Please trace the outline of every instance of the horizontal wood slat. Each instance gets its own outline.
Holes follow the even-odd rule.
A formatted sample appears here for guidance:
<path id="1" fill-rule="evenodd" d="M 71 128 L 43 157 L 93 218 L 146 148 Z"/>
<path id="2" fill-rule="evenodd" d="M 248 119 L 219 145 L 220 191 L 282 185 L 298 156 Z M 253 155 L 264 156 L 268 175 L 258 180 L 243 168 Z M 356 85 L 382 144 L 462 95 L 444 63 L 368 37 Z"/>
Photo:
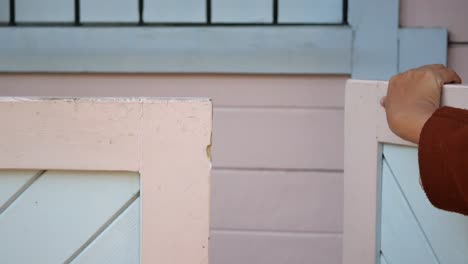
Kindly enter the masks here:
<path id="1" fill-rule="evenodd" d="M 136 173 L 120 172 L 89 172 L 67 171 L 48 171 L 43 175 L 29 188 L 4 212 L 0 216 L 0 263 L 62 263 L 68 258 L 79 248 L 139 190 L 139 178 Z M 27 253 L 21 250 L 23 248 L 27 249 Z"/>
<path id="2" fill-rule="evenodd" d="M 468 1 L 462 0 L 446 0 L 442 1 L 438 0 L 401 0 L 400 26 L 405 27 L 429 27 L 448 28 L 450 40 L 454 42 L 468 42 L 468 29 L 466 26 L 468 23 L 468 18 L 465 13 L 468 9 Z"/>
<path id="3" fill-rule="evenodd" d="M 135 23 L 139 22 L 139 11 L 138 0 L 80 0 L 80 21 L 83 23 L 97 23 L 101 22 L 108 23 Z"/>
<path id="4" fill-rule="evenodd" d="M 343 173 L 309 172 L 252 171 L 236 171 L 214 170 L 212 178 L 212 210 L 211 225 L 213 229 L 244 230 L 288 231 L 295 232 L 342 232 L 343 190 Z"/>
<path id="5" fill-rule="evenodd" d="M 206 0 L 144 0 L 143 19 L 145 23 L 206 23 L 207 13 Z"/>
<path id="6" fill-rule="evenodd" d="M 72 23 L 75 21 L 74 0 L 15 0 L 15 21 L 19 23 Z M 1 32 L 0 35 L 4 35 Z"/>
<path id="7" fill-rule="evenodd" d="M 344 15 L 343 0 L 278 0 L 278 23 L 327 23 L 338 24 L 343 22 Z"/>
<path id="8" fill-rule="evenodd" d="M 8 27 L 0 28 L 2 39 L 2 49 L 0 49 L 0 72 L 99 72 L 154 73 L 312 73 L 350 74 L 351 70 L 352 31 L 348 27 L 289 26 L 285 27 L 112 27 L 81 27 L 72 29 L 60 27 Z"/>
<path id="9" fill-rule="evenodd" d="M 81 97 L 94 96 L 133 97 L 137 96 L 154 97 L 203 97 L 212 98 L 215 107 L 286 107 L 343 108 L 346 76 L 314 75 L 281 76 L 273 75 L 148 75 L 139 74 L 119 75 L 106 74 L 102 75 L 86 74 L 0 74 L 0 96 L 52 96 Z"/>
<path id="10" fill-rule="evenodd" d="M 212 21 L 215 23 L 273 23 L 273 0 L 212 0 Z"/>
<path id="11" fill-rule="evenodd" d="M 10 20 L 10 0 L 0 0 L 0 24 L 4 23 L 8 23 Z"/>
<path id="12" fill-rule="evenodd" d="M 461 77 L 464 81 L 464 83 L 468 83 L 468 44 L 458 45 L 459 44 L 455 45 L 451 45 L 449 46 L 448 55 L 448 63 L 449 67 L 453 68 Z"/>
<path id="13" fill-rule="evenodd" d="M 320 169 L 329 170 L 343 170 L 343 147 L 344 115 L 343 110 L 271 109 L 254 109 L 222 108 L 214 110 L 213 151 L 213 163 L 215 167 L 273 168 Z"/>
<path id="14" fill-rule="evenodd" d="M 342 246 L 342 242 L 341 235 L 313 234 L 295 234 L 235 232 L 213 231 L 211 237 L 211 259 L 210 263 L 219 264 L 233 264 L 244 263 L 267 264 L 282 264 L 286 263 L 291 264 L 320 263 L 327 264 L 341 264 Z"/>

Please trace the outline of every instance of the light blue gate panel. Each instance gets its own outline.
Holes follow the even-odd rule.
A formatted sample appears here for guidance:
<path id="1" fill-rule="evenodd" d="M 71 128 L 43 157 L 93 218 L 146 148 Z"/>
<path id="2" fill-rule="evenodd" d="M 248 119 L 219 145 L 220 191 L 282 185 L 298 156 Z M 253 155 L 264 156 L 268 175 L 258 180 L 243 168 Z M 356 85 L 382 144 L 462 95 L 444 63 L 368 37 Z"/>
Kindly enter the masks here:
<path id="1" fill-rule="evenodd" d="M 74 0 L 15 0 L 15 20 L 19 23 L 23 22 L 30 23 L 48 23 L 69 23 L 74 22 L 75 19 Z"/>
<path id="2" fill-rule="evenodd" d="M 8 23 L 9 21 L 10 15 L 10 11 L 9 0 L 0 0 L 0 23 Z"/>
<path id="3" fill-rule="evenodd" d="M 151 23 L 202 23 L 206 23 L 207 13 L 206 0 L 144 0 L 143 18 L 144 22 Z"/>
<path id="4" fill-rule="evenodd" d="M 118 23 L 135 23 L 139 22 L 139 7 L 138 0 L 80 0 L 80 21 L 84 23 L 97 23 L 102 22 L 107 23 L 111 22 Z"/>
<path id="5" fill-rule="evenodd" d="M 344 13 L 343 4 L 343 0 L 278 0 L 278 23 L 331 23 L 338 24 L 343 22 Z"/>
<path id="6" fill-rule="evenodd" d="M 399 30 L 399 70 L 400 72 L 427 64 L 447 64 L 448 34 L 447 29 L 433 29 L 411 28 Z"/>
<path id="7" fill-rule="evenodd" d="M 273 23 L 273 0 L 212 0 L 212 22 L 215 23 Z"/>

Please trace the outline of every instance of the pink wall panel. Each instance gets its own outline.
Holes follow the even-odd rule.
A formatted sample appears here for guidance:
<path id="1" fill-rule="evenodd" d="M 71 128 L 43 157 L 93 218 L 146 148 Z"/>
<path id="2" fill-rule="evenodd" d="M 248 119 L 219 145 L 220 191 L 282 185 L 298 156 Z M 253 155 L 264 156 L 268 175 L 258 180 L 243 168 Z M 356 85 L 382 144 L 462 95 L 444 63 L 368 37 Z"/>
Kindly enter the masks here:
<path id="1" fill-rule="evenodd" d="M 441 27 L 449 29 L 449 37 L 452 42 L 468 42 L 468 18 L 467 14 L 468 10 L 468 0 L 401 0 L 400 3 L 401 6 L 400 21 L 402 27 Z"/>
<path id="2" fill-rule="evenodd" d="M 468 83 L 468 45 L 463 45 L 455 44 L 457 45 L 452 45 L 449 47 L 448 58 L 448 62 L 449 66 L 459 73 L 465 84 Z"/>

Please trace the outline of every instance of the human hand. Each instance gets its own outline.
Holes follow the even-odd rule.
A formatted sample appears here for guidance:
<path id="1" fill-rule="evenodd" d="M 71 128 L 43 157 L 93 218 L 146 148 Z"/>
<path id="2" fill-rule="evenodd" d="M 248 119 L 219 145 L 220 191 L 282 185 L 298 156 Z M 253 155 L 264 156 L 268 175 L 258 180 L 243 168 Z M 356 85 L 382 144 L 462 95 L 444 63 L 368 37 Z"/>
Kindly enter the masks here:
<path id="1" fill-rule="evenodd" d="M 408 141 L 418 144 L 421 131 L 425 123 L 440 106 L 442 88 L 444 84 L 455 83 L 460 84 L 462 81 L 456 72 L 442 65 L 427 65 L 422 67 L 410 70 L 397 75 L 391 78 L 387 92 L 387 96 L 382 99 L 382 105 L 386 111 L 387 119 L 390 129 L 398 136 Z"/>

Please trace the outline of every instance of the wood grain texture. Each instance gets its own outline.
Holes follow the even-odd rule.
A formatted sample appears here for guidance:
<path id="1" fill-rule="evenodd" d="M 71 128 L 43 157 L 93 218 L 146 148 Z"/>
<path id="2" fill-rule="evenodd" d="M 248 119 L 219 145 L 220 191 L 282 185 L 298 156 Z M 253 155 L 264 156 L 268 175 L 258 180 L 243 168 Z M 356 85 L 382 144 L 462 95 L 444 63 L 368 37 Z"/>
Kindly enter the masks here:
<path id="1" fill-rule="evenodd" d="M 468 9 L 468 2 L 464 0 L 448 0 L 444 1 L 434 0 L 403 0 L 401 2 L 400 23 L 402 27 L 428 27 L 447 28 L 449 31 L 450 40 L 454 42 L 468 42 L 468 30 L 466 26 L 468 23 L 468 19 L 465 14 Z"/>
<path id="2" fill-rule="evenodd" d="M 212 183 L 212 228 L 216 230 L 222 229 L 233 230 L 254 230 L 299 232 L 323 232 L 342 233 L 342 221 L 343 199 L 342 193 L 343 181 L 342 173 L 307 172 L 253 171 L 213 170 Z"/>
<path id="3" fill-rule="evenodd" d="M 351 27 L 355 30 L 354 41 L 352 75 L 353 79 L 363 79 L 384 80 L 388 79 L 398 71 L 398 26 L 399 0 L 349 0 L 348 16 Z"/>
<path id="4" fill-rule="evenodd" d="M 212 233 L 211 244 L 212 248 L 211 263 L 233 264 L 244 263 L 267 264 L 303 264 L 310 263 L 337 264 L 341 263 L 342 250 L 340 234 L 293 234 L 253 232 L 240 232 L 216 231 Z"/>
<path id="5" fill-rule="evenodd" d="M 282 169 L 286 168 L 307 169 L 341 170 L 343 166 L 343 110 L 289 109 L 254 109 L 222 108 L 215 110 L 214 118 L 213 151 L 213 163 L 215 167 L 228 168 L 238 167 L 249 168 L 273 168 Z"/>
<path id="6" fill-rule="evenodd" d="M 447 65 L 448 32 L 444 29 L 427 29 L 415 28 L 409 29 L 399 29 L 399 72 L 401 72 L 414 68 L 429 64 L 442 64 Z"/>
<path id="7" fill-rule="evenodd" d="M 143 20 L 146 23 L 205 23 L 207 17 L 206 13 L 207 9 L 205 0 L 144 0 Z"/>
<path id="8" fill-rule="evenodd" d="M 316 75 L 211 75 L 189 75 L 185 74 L 169 75 L 165 74 L 159 75 L 133 74 L 124 75 L 104 74 L 100 75 L 92 74 L 0 74 L 0 96 L 54 96 L 77 97 L 103 97 L 107 96 L 120 97 L 182 97 L 186 96 L 211 98 L 215 107 L 269 107 L 340 108 L 344 107 L 345 82 L 348 76 Z"/>
<path id="9" fill-rule="evenodd" d="M 62 263 L 71 255 L 139 190 L 139 179 L 137 173 L 115 172 L 48 171 L 43 175 L 0 216 L 0 262 L 5 263 Z M 27 255 L 23 252 L 20 248 L 28 248 Z M 82 221 L 85 216 L 87 221 Z"/>
<path id="10" fill-rule="evenodd" d="M 137 0 L 80 0 L 80 21 L 84 23 L 135 23 L 139 22 L 139 9 Z"/>
<path id="11" fill-rule="evenodd" d="M 269 0 L 212 0 L 212 21 L 215 23 L 273 23 L 273 1 Z"/>
<path id="12" fill-rule="evenodd" d="M 326 23 L 335 24 L 339 24 L 343 22 L 343 0 L 278 0 L 278 23 L 316 23 L 321 24 Z"/>
<path id="13" fill-rule="evenodd" d="M 39 172 L 32 170 L 1 170 L 0 173 L 0 212 L 5 209 L 6 203 L 11 202 L 11 200 L 18 192 L 22 190 L 23 186 L 29 182 Z"/>
<path id="14" fill-rule="evenodd" d="M 464 81 L 464 83 L 468 83 L 468 45 L 450 45 L 448 53 L 448 63 L 449 67 L 453 68 L 461 77 Z"/>
<path id="15" fill-rule="evenodd" d="M 123 104 L 115 102 L 111 99 L 101 101 L 71 100 L 35 100 L 8 98 L 0 101 L 0 120 L 10 125 L 2 129 L 3 135 L 0 139 L 0 167 L 13 169 L 20 168 L 26 169 L 45 168 L 49 169 L 132 170 L 137 171 L 139 167 L 138 159 L 128 159 L 132 156 L 138 157 L 139 149 L 138 143 L 141 109 L 141 104 L 136 101 Z"/>
<path id="16" fill-rule="evenodd" d="M 15 19 L 17 23 L 71 23 L 75 21 L 74 0 L 43 0 L 39 1 L 35 0 L 15 0 Z"/>
<path id="17" fill-rule="evenodd" d="M 0 0 L 0 24 L 4 23 L 8 23 L 10 20 L 10 0 Z"/>
<path id="18" fill-rule="evenodd" d="M 329 27 L 311 26 L 260 27 L 251 26 L 247 27 L 82 27 L 73 29 L 58 27 L 8 27 L 0 28 L 2 39 L 2 48 L 0 52 L 0 72 L 84 72 L 159 73 L 284 73 L 347 74 L 351 72 L 352 31 L 346 26 Z M 30 43 L 37 43 L 32 48 Z"/>
<path id="19" fill-rule="evenodd" d="M 140 263 L 140 198 L 138 198 L 110 225 L 104 230 L 102 234 L 93 241 L 75 260 L 70 263 L 75 264 L 135 264 Z"/>
<path id="20" fill-rule="evenodd" d="M 142 253 L 141 257 L 142 263 L 173 263 L 177 264 L 192 263 L 208 264 L 208 254 L 210 202 L 210 183 L 211 157 L 208 150 L 211 146 L 212 122 L 212 105 L 209 100 L 194 102 L 188 101 L 174 101 L 169 104 L 165 102 L 156 102 L 144 104 L 143 111 L 141 158 L 140 169 L 142 185 Z"/>
<path id="21" fill-rule="evenodd" d="M 382 199 L 381 232 L 381 250 L 389 262 L 402 264 L 421 263 L 436 264 L 440 263 L 432 248 L 430 243 L 426 238 L 425 233 L 414 214 L 411 206 L 407 202 L 405 194 L 402 191 L 388 164 L 384 162 L 383 166 L 382 181 Z M 452 263 L 450 262 L 441 262 L 444 263 Z"/>
<path id="22" fill-rule="evenodd" d="M 460 264 L 465 263 L 468 258 L 468 252 L 464 249 L 468 248 L 468 219 L 461 215 L 447 212 L 434 208 L 428 200 L 426 195 L 419 184 L 419 178 L 418 157 L 417 148 L 412 148 L 390 145 L 385 145 L 383 153 L 407 200 L 407 202 L 411 209 L 432 248 L 437 256 L 439 263 L 449 263 Z M 394 224 L 399 225 L 399 223 Z"/>

